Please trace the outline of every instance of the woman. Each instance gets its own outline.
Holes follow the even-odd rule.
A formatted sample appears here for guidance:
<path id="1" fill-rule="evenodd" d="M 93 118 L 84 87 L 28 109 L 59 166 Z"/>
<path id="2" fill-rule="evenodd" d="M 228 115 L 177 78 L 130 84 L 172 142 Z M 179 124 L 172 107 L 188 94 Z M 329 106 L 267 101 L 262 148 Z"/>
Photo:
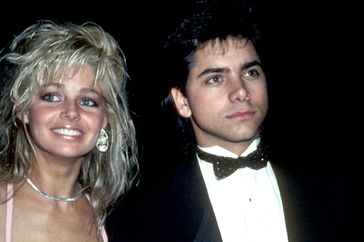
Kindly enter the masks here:
<path id="1" fill-rule="evenodd" d="M 1 80 L 0 125 L 0 241 L 38 241 L 107 241 L 104 224 L 108 208 L 131 186 L 138 169 L 135 130 L 128 109 L 125 90 L 125 83 L 127 79 L 125 58 L 118 44 L 113 37 L 96 24 L 90 23 L 79 25 L 68 23 L 59 24 L 46 20 L 37 23 L 29 27 L 13 40 L 8 52 L 1 57 L 2 76 Z"/>

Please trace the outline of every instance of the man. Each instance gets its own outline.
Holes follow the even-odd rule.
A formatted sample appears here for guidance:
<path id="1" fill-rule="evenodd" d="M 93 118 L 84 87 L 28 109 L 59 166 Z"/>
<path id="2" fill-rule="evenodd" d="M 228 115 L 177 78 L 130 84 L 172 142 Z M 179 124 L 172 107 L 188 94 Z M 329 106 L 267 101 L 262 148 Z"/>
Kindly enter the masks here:
<path id="1" fill-rule="evenodd" d="M 201 241 L 222 241 L 226 242 L 245 241 L 267 241 L 271 242 L 292 241 L 341 241 L 347 237 L 336 231 L 342 229 L 340 219 L 326 199 L 325 195 L 329 189 L 325 183 L 319 185 L 328 190 L 323 191 L 314 186 L 316 180 L 308 174 L 291 173 L 270 161 L 261 137 L 260 130 L 268 109 L 267 79 L 263 67 L 264 62 L 261 58 L 261 41 L 251 6 L 242 3 L 234 5 L 227 1 L 219 1 L 214 6 L 202 7 L 200 11 L 182 20 L 173 33 L 169 35 L 165 46 L 164 79 L 168 95 L 163 105 L 172 105 L 177 112 L 181 128 L 187 136 L 185 160 L 175 166 L 171 174 L 144 189 L 142 184 L 133 199 L 125 199 L 123 212 L 117 213 L 120 218 L 110 219 L 116 227 L 110 236 L 111 240 L 118 238 L 128 238 L 124 241 L 179 241 L 184 242 Z M 239 161 L 237 157 L 249 157 L 249 161 Z M 167 158 L 173 163 L 173 156 Z"/>

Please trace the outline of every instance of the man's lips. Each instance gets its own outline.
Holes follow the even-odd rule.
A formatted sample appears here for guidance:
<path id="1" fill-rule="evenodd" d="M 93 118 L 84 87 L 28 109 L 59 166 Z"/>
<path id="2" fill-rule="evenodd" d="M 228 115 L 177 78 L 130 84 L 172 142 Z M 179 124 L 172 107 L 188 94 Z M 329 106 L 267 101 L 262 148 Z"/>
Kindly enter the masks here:
<path id="1" fill-rule="evenodd" d="M 235 112 L 226 116 L 227 119 L 243 119 L 243 120 L 252 118 L 254 116 L 255 112 L 251 111 L 239 111 Z"/>

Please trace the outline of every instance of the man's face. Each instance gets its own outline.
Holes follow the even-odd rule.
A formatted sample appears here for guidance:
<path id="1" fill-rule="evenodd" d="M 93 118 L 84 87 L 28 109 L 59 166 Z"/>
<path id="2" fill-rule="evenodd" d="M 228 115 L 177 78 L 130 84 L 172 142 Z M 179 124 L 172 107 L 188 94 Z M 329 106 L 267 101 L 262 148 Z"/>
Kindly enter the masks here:
<path id="1" fill-rule="evenodd" d="M 192 124 L 198 144 L 205 147 L 216 145 L 223 147 L 236 153 L 240 153 L 245 149 L 252 139 L 258 135 L 258 130 L 266 115 L 268 106 L 268 101 L 266 81 L 265 75 L 260 64 L 260 59 L 252 43 L 246 39 L 229 37 L 225 42 L 218 41 L 209 43 L 201 49 L 196 50 L 194 61 L 189 73 L 186 89 L 186 97 L 177 89 L 172 89 L 171 93 L 178 111 L 181 116 L 191 119 Z"/>

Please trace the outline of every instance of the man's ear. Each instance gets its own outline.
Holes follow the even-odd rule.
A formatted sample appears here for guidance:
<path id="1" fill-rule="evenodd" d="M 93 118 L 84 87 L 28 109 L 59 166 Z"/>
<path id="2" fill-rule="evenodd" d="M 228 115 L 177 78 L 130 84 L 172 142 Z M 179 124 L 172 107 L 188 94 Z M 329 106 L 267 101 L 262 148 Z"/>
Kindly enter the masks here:
<path id="1" fill-rule="evenodd" d="M 180 90 L 176 88 L 172 88 L 170 92 L 171 97 L 172 96 L 175 107 L 180 116 L 184 117 L 185 118 L 189 118 L 192 114 L 187 98 L 184 95 Z"/>

